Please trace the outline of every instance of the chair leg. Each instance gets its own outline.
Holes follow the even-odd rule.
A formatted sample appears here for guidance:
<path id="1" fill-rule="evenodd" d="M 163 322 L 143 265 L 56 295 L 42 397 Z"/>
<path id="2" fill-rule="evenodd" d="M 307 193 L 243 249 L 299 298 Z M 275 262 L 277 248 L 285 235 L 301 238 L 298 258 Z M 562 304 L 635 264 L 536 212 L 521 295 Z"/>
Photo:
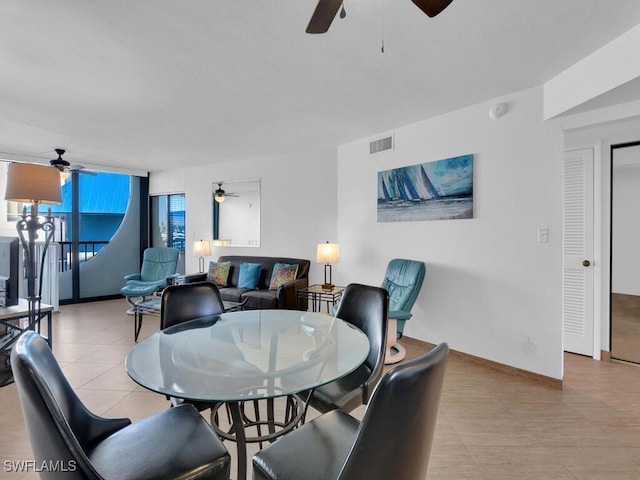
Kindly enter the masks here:
<path id="1" fill-rule="evenodd" d="M 127 303 L 132 306 L 128 309 L 126 313 L 129 315 L 134 315 L 135 313 L 135 304 L 138 303 L 133 300 L 136 298 L 141 298 L 139 297 L 131 297 L 128 296 L 124 298 L 126 298 Z"/>
<path id="2" fill-rule="evenodd" d="M 388 365 L 400 362 L 406 357 L 406 349 L 397 343 L 397 320 L 389 318 L 388 321 L 388 326 L 386 350 L 385 359 L 384 363 Z"/>

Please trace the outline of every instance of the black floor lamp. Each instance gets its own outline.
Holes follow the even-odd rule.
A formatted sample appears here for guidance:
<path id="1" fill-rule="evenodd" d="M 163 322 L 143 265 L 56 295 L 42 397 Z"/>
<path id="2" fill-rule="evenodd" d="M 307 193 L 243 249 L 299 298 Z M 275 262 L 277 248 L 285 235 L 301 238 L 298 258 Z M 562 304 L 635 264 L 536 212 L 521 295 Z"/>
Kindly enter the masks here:
<path id="1" fill-rule="evenodd" d="M 27 279 L 27 292 L 29 328 L 33 328 L 40 317 L 41 296 L 45 255 L 55 229 L 52 219 L 50 209 L 46 217 L 39 217 L 38 208 L 39 204 L 57 204 L 62 203 L 60 176 L 59 170 L 53 167 L 41 165 L 22 163 L 11 163 L 8 168 L 5 200 L 31 204 L 30 215 L 25 205 L 16 226 L 19 237 L 24 250 L 24 263 Z M 36 241 L 39 229 L 44 232 L 44 242 L 40 267 L 38 288 L 36 288 Z"/>

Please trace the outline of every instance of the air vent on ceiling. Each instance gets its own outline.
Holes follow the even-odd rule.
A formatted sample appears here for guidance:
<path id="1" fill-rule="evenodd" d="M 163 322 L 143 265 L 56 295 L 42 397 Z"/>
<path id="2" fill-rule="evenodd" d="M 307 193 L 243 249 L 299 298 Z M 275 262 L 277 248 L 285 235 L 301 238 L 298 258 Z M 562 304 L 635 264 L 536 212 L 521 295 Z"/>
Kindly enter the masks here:
<path id="1" fill-rule="evenodd" d="M 373 154 L 389 150 L 393 150 L 393 136 L 390 136 L 383 138 L 370 142 L 370 154 Z"/>

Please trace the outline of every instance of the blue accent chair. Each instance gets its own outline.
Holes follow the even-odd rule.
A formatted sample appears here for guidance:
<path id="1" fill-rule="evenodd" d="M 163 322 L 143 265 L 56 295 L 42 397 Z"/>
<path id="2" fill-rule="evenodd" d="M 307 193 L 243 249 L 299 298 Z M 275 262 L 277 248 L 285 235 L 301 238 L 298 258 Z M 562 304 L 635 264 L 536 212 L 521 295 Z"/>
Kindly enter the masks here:
<path id="1" fill-rule="evenodd" d="M 389 330 L 387 336 L 387 350 L 385 358 L 385 364 L 397 363 L 406 357 L 406 353 L 404 348 L 395 341 L 402 337 L 405 324 L 412 316 L 411 310 L 419 294 L 426 274 L 426 267 L 424 262 L 404 259 L 394 259 L 389 262 L 381 287 L 389 292 L 389 305 L 388 322 Z"/>
<path id="2" fill-rule="evenodd" d="M 127 313 L 134 314 L 133 308 L 135 303 L 132 299 L 142 297 L 142 300 L 168 285 L 168 278 L 175 274 L 179 256 L 179 250 L 175 248 L 159 247 L 161 248 L 148 248 L 144 251 L 142 264 L 140 273 L 129 274 L 123 278 L 126 282 L 125 286 L 121 289 L 121 293 L 133 307 Z"/>

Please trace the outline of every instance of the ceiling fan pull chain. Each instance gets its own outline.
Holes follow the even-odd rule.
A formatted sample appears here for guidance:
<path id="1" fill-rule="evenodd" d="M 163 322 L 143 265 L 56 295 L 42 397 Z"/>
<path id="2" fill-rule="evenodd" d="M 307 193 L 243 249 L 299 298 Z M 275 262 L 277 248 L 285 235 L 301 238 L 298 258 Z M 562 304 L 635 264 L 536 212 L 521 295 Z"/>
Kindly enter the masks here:
<path id="1" fill-rule="evenodd" d="M 343 19 L 346 17 L 346 11 L 344 7 L 344 2 L 343 2 L 340 13 L 340 18 Z"/>
<path id="2" fill-rule="evenodd" d="M 384 46 L 385 26 L 385 18 L 384 1 L 386 0 L 381 0 L 381 11 L 382 15 L 381 28 L 381 53 L 383 53 L 384 55 L 385 50 Z"/>

